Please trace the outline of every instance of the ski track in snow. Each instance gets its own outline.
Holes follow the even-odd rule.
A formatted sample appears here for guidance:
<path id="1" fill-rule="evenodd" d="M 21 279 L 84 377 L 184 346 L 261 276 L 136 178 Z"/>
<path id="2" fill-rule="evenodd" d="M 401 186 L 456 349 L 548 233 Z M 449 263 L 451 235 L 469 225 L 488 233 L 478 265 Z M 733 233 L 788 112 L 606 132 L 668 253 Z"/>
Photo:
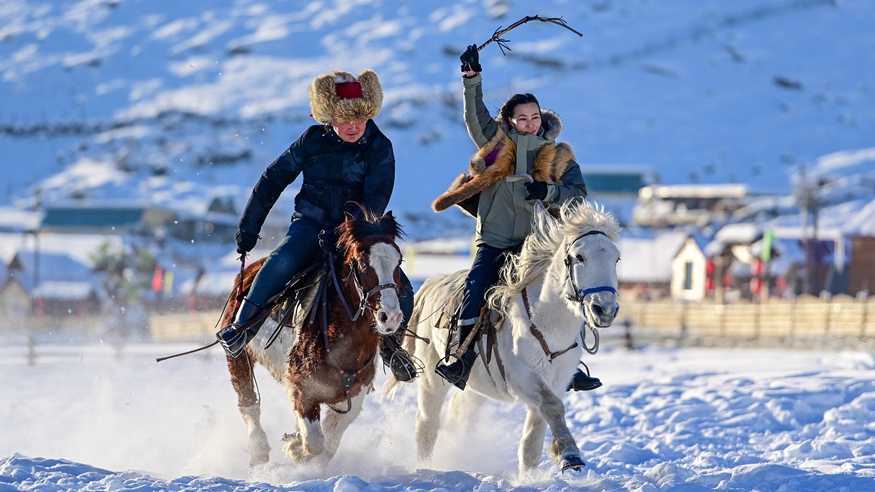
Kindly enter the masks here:
<path id="1" fill-rule="evenodd" d="M 0 452 L 0 490 L 74 489 L 125 490 L 471 490 L 774 490 L 875 490 L 875 356 L 847 351 L 830 353 L 745 349 L 647 349 L 639 351 L 608 350 L 591 358 L 591 368 L 607 385 L 592 393 L 566 396 L 568 420 L 588 467 L 578 476 L 558 475 L 546 455 L 538 469 L 524 478 L 516 475 L 516 446 L 523 419 L 521 407 L 487 405 L 475 418 L 481 425 L 467 435 L 455 429 L 441 435 L 433 462 L 417 468 L 414 442 L 415 390 L 406 385 L 394 400 L 382 401 L 376 392 L 367 400 L 364 412 L 346 434 L 337 458 L 324 469 L 293 465 L 280 451 L 279 436 L 295 427 L 285 394 L 261 371 L 262 418 L 273 448 L 270 463 L 252 470 L 247 467 L 245 431 L 222 359 L 215 354 L 155 365 L 150 356 L 169 348 L 143 345 L 118 362 L 96 350 L 85 350 L 77 357 L 48 358 L 29 368 L 9 352 L 2 370 L 7 386 L 0 407 L 0 418 L 4 423 Z"/>

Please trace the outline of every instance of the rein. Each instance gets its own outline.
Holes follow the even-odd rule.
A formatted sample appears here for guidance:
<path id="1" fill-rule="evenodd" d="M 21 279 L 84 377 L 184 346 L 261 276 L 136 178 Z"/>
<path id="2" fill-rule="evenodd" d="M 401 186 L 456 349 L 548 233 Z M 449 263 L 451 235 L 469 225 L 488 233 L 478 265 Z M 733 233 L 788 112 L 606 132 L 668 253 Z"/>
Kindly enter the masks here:
<path id="1" fill-rule="evenodd" d="M 211 343 L 191 350 L 162 357 L 156 358 L 156 363 L 175 358 L 199 352 L 212 347 L 220 343 L 218 339 Z M 242 287 L 244 275 L 246 254 L 244 251 L 239 258 L 241 262 L 238 287 L 236 296 L 236 301 L 239 303 L 245 295 Z M 231 297 L 229 296 L 226 300 L 219 317 L 216 322 L 214 329 L 218 328 L 218 326 L 225 314 L 229 303 L 230 303 Z"/>
<path id="2" fill-rule="evenodd" d="M 526 288 L 523 288 L 521 293 L 525 309 L 530 322 L 529 328 L 532 333 L 539 343 L 542 349 L 547 356 L 550 363 L 557 358 L 575 348 L 579 346 L 576 341 L 565 349 L 557 351 L 551 351 L 544 335 L 537 327 L 534 323 Z"/>

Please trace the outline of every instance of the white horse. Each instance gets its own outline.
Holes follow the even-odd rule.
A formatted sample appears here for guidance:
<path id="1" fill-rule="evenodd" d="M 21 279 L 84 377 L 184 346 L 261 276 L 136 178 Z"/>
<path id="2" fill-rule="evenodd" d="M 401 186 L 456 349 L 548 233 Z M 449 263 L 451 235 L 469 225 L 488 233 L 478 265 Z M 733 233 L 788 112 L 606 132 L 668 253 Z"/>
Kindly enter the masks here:
<path id="1" fill-rule="evenodd" d="M 575 439 L 565 423 L 562 399 L 582 354 L 582 327 L 584 322 L 597 327 L 609 327 L 619 308 L 616 297 L 619 227 L 614 218 L 599 207 L 584 201 L 572 201 L 563 206 L 557 220 L 541 206 L 535 211 L 532 232 L 524 243 L 520 254 L 511 257 L 501 273 L 502 281 L 487 294 L 490 305 L 502 314 L 504 320 L 497 332 L 494 355 L 488 367 L 480 361 L 473 368 L 466 389 L 490 399 L 522 403 L 528 409 L 518 453 L 520 474 L 536 466 L 541 458 L 546 426 L 550 427 L 553 437 L 551 451 L 562 470 L 584 467 Z M 410 326 L 417 335 L 432 339 L 430 344 L 410 337 L 404 347 L 423 361 L 427 369 L 418 379 L 418 407 L 416 431 L 418 461 L 424 462 L 430 458 L 439 433 L 441 408 L 451 386 L 433 372 L 447 344 L 448 330 L 435 326 L 439 315 L 461 288 L 466 271 L 427 280 L 418 293 Z M 395 382 L 390 380 L 385 389 L 390 392 Z"/>

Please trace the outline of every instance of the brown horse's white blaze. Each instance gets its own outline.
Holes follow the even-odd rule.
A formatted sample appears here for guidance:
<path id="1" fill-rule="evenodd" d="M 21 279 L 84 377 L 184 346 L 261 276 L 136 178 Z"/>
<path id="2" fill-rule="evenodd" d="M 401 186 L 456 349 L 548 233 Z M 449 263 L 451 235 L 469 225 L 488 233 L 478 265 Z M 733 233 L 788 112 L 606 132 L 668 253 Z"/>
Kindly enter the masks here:
<path id="1" fill-rule="evenodd" d="M 313 459 L 329 461 L 337 450 L 344 431 L 360 412 L 364 398 L 371 387 L 376 371 L 375 364 L 380 334 L 392 334 L 399 329 L 403 317 L 397 291 L 400 280 L 401 253 L 395 242 L 401 231 L 390 212 L 382 217 L 348 218 L 338 229 L 338 246 L 342 260 L 338 268 L 338 277 L 343 294 L 352 309 L 360 308 L 361 312 L 352 321 L 342 302 L 336 299 L 332 290 L 327 308 L 327 332 L 323 334 L 320 319 L 313 325 L 296 329 L 283 328 L 269 349 L 264 349 L 277 324 L 270 317 L 245 349 L 245 356 L 227 359 L 231 380 L 238 397 L 238 404 L 249 435 L 250 465 L 268 462 L 270 448 L 260 421 L 260 406 L 252 379 L 253 362 L 262 364 L 285 388 L 298 420 L 297 432 L 283 436 L 285 453 L 297 463 Z M 263 264 L 263 259 L 251 264 L 238 282 L 246 292 Z M 229 323 L 238 305 L 233 294 L 223 321 Z M 324 337 L 328 339 L 327 350 Z"/>
<path id="2" fill-rule="evenodd" d="M 400 265 L 401 256 L 396 247 L 385 243 L 375 243 L 370 247 L 369 256 L 369 265 L 377 275 L 378 285 L 397 285 L 395 273 Z M 375 317 L 377 331 L 382 335 L 394 334 L 400 327 L 403 316 L 396 288 L 382 288 L 380 292 L 380 301 Z"/>

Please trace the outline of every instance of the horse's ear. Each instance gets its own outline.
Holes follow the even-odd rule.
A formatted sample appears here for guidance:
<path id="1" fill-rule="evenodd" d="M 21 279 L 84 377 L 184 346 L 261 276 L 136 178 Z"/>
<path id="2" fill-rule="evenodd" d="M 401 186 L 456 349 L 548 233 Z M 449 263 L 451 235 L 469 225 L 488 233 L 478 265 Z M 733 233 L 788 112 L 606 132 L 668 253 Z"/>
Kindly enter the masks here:
<path id="1" fill-rule="evenodd" d="M 344 215 L 345 217 L 344 222 L 353 222 L 355 221 L 355 217 L 352 213 L 348 211 L 344 211 Z"/>
<path id="2" fill-rule="evenodd" d="M 394 219 L 394 216 L 391 210 L 388 211 L 384 213 L 384 218 L 389 218 Z"/>

